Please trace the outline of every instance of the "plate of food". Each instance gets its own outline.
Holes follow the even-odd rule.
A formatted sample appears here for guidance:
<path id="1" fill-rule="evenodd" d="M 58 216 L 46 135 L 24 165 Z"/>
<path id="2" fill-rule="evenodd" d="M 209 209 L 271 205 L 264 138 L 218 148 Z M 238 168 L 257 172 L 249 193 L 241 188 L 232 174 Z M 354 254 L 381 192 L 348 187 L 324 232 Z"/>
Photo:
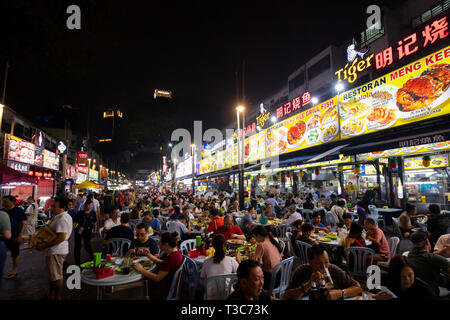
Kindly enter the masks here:
<path id="1" fill-rule="evenodd" d="M 319 143 L 321 138 L 321 132 L 319 128 L 314 128 L 316 129 L 309 130 L 306 135 L 305 138 L 308 144 L 310 145 Z"/>
<path id="2" fill-rule="evenodd" d="M 376 128 L 378 129 L 383 128 L 387 128 L 391 126 L 396 122 L 397 118 L 396 113 L 396 109 L 388 108 L 388 105 L 378 107 L 374 108 L 366 117 L 367 121 L 367 126 L 370 128 Z"/>
<path id="3" fill-rule="evenodd" d="M 342 133 L 345 135 L 352 136 L 356 136 L 361 134 L 364 133 L 366 126 L 366 122 L 365 124 L 364 118 L 352 118 L 354 119 L 349 119 L 345 120 L 342 124 Z"/>
<path id="4" fill-rule="evenodd" d="M 427 111 L 431 110 L 443 103 L 450 97 L 450 92 L 449 88 L 450 84 L 450 64 L 443 63 L 441 64 L 435 64 L 426 69 L 423 73 L 405 82 L 401 88 L 397 91 L 396 98 L 397 105 L 401 113 L 400 116 L 403 118 L 411 117 L 411 113 L 414 112 L 415 118 L 427 115 Z"/>
<path id="5" fill-rule="evenodd" d="M 335 138 L 338 133 L 338 123 L 332 123 L 327 125 L 326 124 L 323 128 L 322 133 L 322 142 L 326 143 Z"/>
<path id="6" fill-rule="evenodd" d="M 243 245 L 245 242 L 245 240 L 233 239 L 229 239 L 228 242 L 230 244 L 239 245 Z"/>
<path id="7" fill-rule="evenodd" d="M 298 147 L 303 141 L 306 131 L 306 124 L 304 121 L 300 121 L 296 123 L 288 130 L 287 136 L 288 146 L 291 149 Z"/>
<path id="8" fill-rule="evenodd" d="M 332 240 L 328 238 L 319 238 L 318 240 L 321 242 L 331 242 Z"/>
<path id="9" fill-rule="evenodd" d="M 330 107 L 320 116 L 321 120 L 321 124 L 324 125 L 331 122 L 336 122 L 338 119 L 338 114 L 337 109 L 335 106 L 331 106 L 333 107 Z"/>
<path id="10" fill-rule="evenodd" d="M 353 97 L 348 100 L 348 102 L 341 102 L 340 105 L 342 112 L 342 118 L 345 119 L 364 116 L 369 112 L 371 111 L 371 107 L 367 104 L 360 101 L 357 97 Z M 362 98 L 361 98 L 361 100 L 366 100 Z"/>
<path id="11" fill-rule="evenodd" d="M 314 129 L 320 125 L 320 116 L 317 114 L 316 114 L 312 116 L 308 122 L 308 130 Z"/>
<path id="12" fill-rule="evenodd" d="M 375 108 L 385 105 L 387 105 L 391 108 L 393 108 L 397 109 L 396 102 L 396 97 L 398 89 L 399 88 L 393 85 L 382 85 L 377 87 L 371 91 L 372 107 Z"/>
<path id="13" fill-rule="evenodd" d="M 404 163 L 404 167 L 407 168 L 412 168 L 414 164 L 413 163 L 412 161 L 405 161 Z"/>
<path id="14" fill-rule="evenodd" d="M 433 159 L 431 162 L 432 165 L 435 166 L 440 166 L 445 162 L 441 159 Z"/>

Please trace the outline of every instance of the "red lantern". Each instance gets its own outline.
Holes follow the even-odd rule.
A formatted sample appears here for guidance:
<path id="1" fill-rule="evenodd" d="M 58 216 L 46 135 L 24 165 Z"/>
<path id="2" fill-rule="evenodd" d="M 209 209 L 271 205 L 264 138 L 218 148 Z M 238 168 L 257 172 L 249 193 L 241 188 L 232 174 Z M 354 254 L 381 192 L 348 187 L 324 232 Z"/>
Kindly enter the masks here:
<path id="1" fill-rule="evenodd" d="M 395 158 L 391 158 L 389 161 L 389 167 L 392 169 L 396 169 L 397 167 L 397 162 Z"/>
<path id="2" fill-rule="evenodd" d="M 34 174 L 34 172 L 33 171 L 29 171 L 28 175 L 29 174 L 31 176 L 35 175 Z"/>

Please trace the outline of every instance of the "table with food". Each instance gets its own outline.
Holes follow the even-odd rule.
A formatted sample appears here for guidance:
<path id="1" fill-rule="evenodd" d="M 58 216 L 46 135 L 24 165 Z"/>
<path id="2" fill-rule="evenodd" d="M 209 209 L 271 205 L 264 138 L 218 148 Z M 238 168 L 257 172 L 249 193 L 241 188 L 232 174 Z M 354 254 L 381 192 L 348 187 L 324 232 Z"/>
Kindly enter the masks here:
<path id="1" fill-rule="evenodd" d="M 285 221 L 285 219 L 273 218 L 266 218 L 260 217 L 258 220 L 253 222 L 253 224 L 258 225 L 263 225 L 276 226 L 283 225 Z"/>
<path id="2" fill-rule="evenodd" d="M 324 231 L 320 231 L 320 232 L 316 234 L 312 234 L 310 238 L 313 241 L 318 242 L 321 244 L 335 246 L 345 246 L 345 240 L 346 238 L 342 236 L 340 237 L 339 238 L 338 233 L 334 232 L 326 233 Z M 366 239 L 365 241 L 366 245 L 371 245 L 372 243 L 371 241 Z"/>
<path id="3" fill-rule="evenodd" d="M 81 282 L 93 286 L 97 287 L 97 299 L 101 301 L 103 293 L 103 288 L 108 287 L 116 288 L 116 291 L 120 289 L 119 286 L 127 285 L 132 283 L 141 281 L 145 279 L 145 277 L 136 271 L 133 267 L 135 263 L 139 262 L 145 270 L 153 271 L 157 265 L 147 257 L 134 255 L 133 256 L 115 257 L 109 255 L 104 259 L 87 262 L 81 265 L 83 269 L 81 276 Z"/>

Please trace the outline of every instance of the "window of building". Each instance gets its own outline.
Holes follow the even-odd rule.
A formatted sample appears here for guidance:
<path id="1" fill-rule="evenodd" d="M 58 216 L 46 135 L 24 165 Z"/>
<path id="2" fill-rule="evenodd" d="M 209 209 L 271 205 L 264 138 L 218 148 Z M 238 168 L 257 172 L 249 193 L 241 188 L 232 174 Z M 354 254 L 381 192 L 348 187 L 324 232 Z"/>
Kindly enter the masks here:
<path id="1" fill-rule="evenodd" d="M 14 130 L 14 136 L 21 137 L 19 138 L 24 138 L 24 128 L 21 124 L 17 123 L 15 123 Z"/>
<path id="2" fill-rule="evenodd" d="M 367 46 L 384 35 L 384 29 L 380 24 L 379 22 L 372 26 L 361 33 L 361 47 L 365 47 Z"/>
<path id="3" fill-rule="evenodd" d="M 315 64 L 309 68 L 308 69 L 308 79 L 310 80 L 314 78 L 323 72 L 331 68 L 330 56 L 328 54 L 327 56 L 323 58 Z"/>
<path id="4" fill-rule="evenodd" d="M 297 88 L 304 84 L 305 81 L 304 76 L 305 75 L 304 72 L 299 73 L 296 77 L 289 81 L 289 91 L 292 91 Z"/>
<path id="5" fill-rule="evenodd" d="M 24 137 L 28 139 L 31 139 L 32 137 L 32 128 L 30 127 L 25 127 L 24 130 Z"/>
<path id="6" fill-rule="evenodd" d="M 414 28 L 437 16 L 443 12 L 450 8 L 450 0 L 446 0 L 441 3 L 413 18 L 411 24 L 413 28 Z"/>

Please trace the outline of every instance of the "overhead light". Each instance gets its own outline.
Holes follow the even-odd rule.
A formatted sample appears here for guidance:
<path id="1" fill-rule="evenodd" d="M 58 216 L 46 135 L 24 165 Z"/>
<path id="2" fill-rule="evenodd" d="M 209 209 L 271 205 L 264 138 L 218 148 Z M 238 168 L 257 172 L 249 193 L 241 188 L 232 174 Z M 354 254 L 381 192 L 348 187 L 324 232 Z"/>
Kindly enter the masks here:
<path id="1" fill-rule="evenodd" d="M 339 92 L 343 91 L 344 89 L 344 88 L 343 84 L 339 83 L 335 86 L 335 89 Z"/>
<path id="2" fill-rule="evenodd" d="M 170 142 L 168 146 L 170 147 L 173 147 L 173 144 L 171 143 Z"/>
<path id="3" fill-rule="evenodd" d="M 318 102 L 318 99 L 315 97 L 314 96 L 311 100 L 311 101 L 315 106 Z"/>
<path id="4" fill-rule="evenodd" d="M 259 126 L 257 126 L 257 130 L 260 131 L 263 129 Z"/>
<path id="5" fill-rule="evenodd" d="M 243 112 L 245 108 L 243 106 L 239 106 L 235 109 L 239 112 Z"/>
<path id="6" fill-rule="evenodd" d="M 274 116 L 272 116 L 271 119 L 272 123 L 276 123 L 277 121 L 276 117 Z"/>

